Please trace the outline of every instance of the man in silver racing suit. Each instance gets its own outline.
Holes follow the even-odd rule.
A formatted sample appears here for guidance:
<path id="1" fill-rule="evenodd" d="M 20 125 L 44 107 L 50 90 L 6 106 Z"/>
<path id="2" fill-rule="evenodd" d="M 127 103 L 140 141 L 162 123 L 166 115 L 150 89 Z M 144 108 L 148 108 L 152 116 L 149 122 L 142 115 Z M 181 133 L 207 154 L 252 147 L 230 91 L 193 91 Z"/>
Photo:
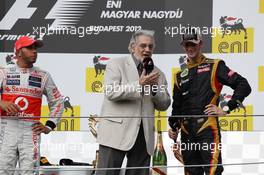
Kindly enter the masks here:
<path id="1" fill-rule="evenodd" d="M 47 134 L 54 129 L 59 121 L 63 111 L 63 99 L 59 91 L 53 81 L 49 73 L 32 65 L 36 62 L 37 56 L 37 48 L 41 47 L 43 43 L 25 36 L 18 39 L 15 44 L 16 60 L 16 64 L 10 65 L 0 68 L 0 85 L 1 89 L 0 110 L 0 175 L 6 175 L 13 174 L 18 160 L 22 175 L 28 175 L 37 174 L 37 169 L 35 169 L 39 164 L 39 150 L 40 134 L 43 133 Z M 43 93 L 47 98 L 50 113 L 50 117 L 44 126 L 40 121 L 42 97 Z"/>

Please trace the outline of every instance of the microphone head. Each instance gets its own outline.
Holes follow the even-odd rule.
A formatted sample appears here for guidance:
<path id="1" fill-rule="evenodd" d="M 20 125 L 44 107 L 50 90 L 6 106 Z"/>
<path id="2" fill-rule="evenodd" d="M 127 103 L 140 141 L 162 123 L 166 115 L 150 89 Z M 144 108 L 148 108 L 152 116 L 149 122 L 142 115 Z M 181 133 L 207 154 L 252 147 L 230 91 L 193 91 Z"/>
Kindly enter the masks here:
<path id="1" fill-rule="evenodd" d="M 151 57 L 146 57 L 145 59 L 144 57 L 143 63 L 143 67 L 146 71 L 146 74 L 149 74 L 153 71 L 154 67 L 154 63 Z"/>

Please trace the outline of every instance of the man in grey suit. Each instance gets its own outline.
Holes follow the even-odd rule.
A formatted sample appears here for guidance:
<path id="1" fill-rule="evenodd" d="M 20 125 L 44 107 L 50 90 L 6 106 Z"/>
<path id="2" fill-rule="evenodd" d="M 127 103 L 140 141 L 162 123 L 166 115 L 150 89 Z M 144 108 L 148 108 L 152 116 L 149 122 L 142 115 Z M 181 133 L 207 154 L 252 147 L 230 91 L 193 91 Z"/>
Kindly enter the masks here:
<path id="1" fill-rule="evenodd" d="M 102 117 L 98 125 L 98 136 L 97 140 L 99 144 L 99 159 L 98 168 L 120 168 L 122 164 L 124 157 L 127 156 L 127 167 L 148 167 L 150 164 L 150 158 L 154 151 L 154 109 L 164 111 L 170 106 L 170 97 L 167 90 L 167 82 L 164 74 L 155 65 L 152 72 L 147 74 L 145 69 L 142 70 L 136 69 L 141 66 L 144 59 L 151 57 L 155 46 L 154 35 L 154 31 L 144 30 L 140 30 L 133 34 L 128 47 L 131 55 L 127 57 L 119 58 L 110 60 L 106 67 L 105 78 L 105 95 L 101 112 Z M 126 169 L 126 175 L 149 175 L 149 168 L 140 168 L 138 169 Z M 120 170 L 98 170 L 96 175 L 118 175 Z"/>

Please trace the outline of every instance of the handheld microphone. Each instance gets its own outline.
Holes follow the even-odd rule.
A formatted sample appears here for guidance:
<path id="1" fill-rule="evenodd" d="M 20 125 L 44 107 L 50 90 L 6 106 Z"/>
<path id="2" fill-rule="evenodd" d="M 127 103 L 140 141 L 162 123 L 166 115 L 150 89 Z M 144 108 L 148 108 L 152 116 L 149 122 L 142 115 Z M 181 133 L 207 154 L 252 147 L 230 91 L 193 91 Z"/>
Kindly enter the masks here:
<path id="1" fill-rule="evenodd" d="M 146 57 L 145 59 L 144 57 L 143 63 L 143 67 L 146 71 L 146 73 L 147 75 L 151 73 L 153 71 L 154 67 L 154 63 L 151 57 Z"/>
<path id="2" fill-rule="evenodd" d="M 69 159 L 62 159 L 59 161 L 59 165 L 63 165 L 64 166 L 68 165 L 73 166 L 94 166 L 92 164 L 79 162 L 74 162 L 73 160 Z"/>

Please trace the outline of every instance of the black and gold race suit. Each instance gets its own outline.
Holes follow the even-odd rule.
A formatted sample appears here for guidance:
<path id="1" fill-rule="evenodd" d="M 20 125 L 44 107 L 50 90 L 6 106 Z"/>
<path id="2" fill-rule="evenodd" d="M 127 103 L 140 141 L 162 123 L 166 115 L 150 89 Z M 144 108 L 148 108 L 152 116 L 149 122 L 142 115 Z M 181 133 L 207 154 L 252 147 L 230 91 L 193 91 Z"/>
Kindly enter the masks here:
<path id="1" fill-rule="evenodd" d="M 197 116 L 196 115 L 205 115 L 204 111 L 206 106 L 209 104 L 213 104 L 218 105 L 219 96 L 224 84 L 230 87 L 234 90 L 231 100 L 228 103 L 229 110 L 232 110 L 238 107 L 238 101 L 242 102 L 246 96 L 250 95 L 251 88 L 246 79 L 237 73 L 228 68 L 223 60 L 215 59 L 209 59 L 202 55 L 199 63 L 195 64 L 187 63 L 187 69 L 181 71 L 176 74 L 173 95 L 172 117 L 169 117 L 169 125 L 173 128 L 177 127 L 181 129 L 181 145 L 184 164 L 187 165 L 218 164 L 222 164 L 221 155 L 221 143 L 221 139 L 220 130 L 217 117 Z M 224 167 L 220 166 L 205 166 L 185 168 L 186 174 L 195 175 L 201 175 L 204 173 L 207 175 L 218 175 L 222 173 Z M 175 115 L 184 115 L 185 117 L 175 117 Z M 191 117 L 187 117 L 189 115 L 194 115 Z"/>

